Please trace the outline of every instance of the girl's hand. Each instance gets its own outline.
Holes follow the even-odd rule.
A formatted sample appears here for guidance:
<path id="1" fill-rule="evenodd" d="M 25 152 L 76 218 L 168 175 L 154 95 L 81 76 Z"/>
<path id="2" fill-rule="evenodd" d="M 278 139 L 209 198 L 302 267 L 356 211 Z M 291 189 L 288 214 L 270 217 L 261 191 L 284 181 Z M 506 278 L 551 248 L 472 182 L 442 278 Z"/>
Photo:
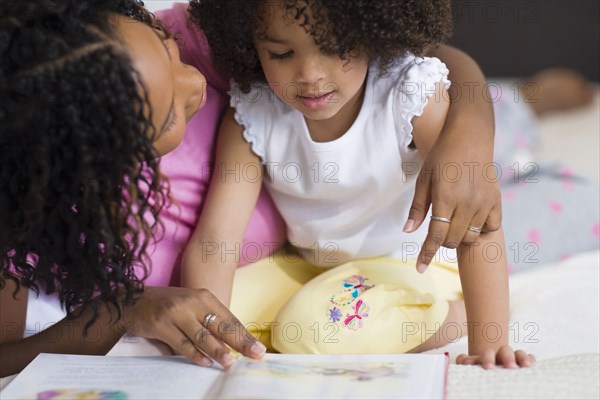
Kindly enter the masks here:
<path id="1" fill-rule="evenodd" d="M 456 358 L 456 363 L 460 365 L 482 365 L 484 369 L 493 369 L 497 365 L 501 365 L 505 368 L 519 368 L 530 367 L 535 363 L 536 359 L 533 354 L 528 354 L 522 350 L 518 350 L 514 351 L 510 346 L 506 345 L 500 348 L 497 352 L 491 348 L 484 349 L 479 355 L 473 355 L 461 354 Z"/>
<path id="2" fill-rule="evenodd" d="M 490 151 L 484 151 L 487 146 L 471 143 L 457 142 L 451 139 L 453 135 L 449 133 L 440 136 L 427 156 L 419 175 L 405 231 L 412 232 L 421 226 L 431 204 L 432 208 L 432 216 L 441 217 L 450 221 L 431 220 L 427 236 L 417 260 L 417 270 L 422 273 L 432 260 L 440 246 L 455 248 L 460 244 L 473 244 L 478 238 L 480 232 L 490 232 L 498 230 L 501 225 L 501 196 L 499 186 L 496 182 Z"/>
<path id="3" fill-rule="evenodd" d="M 229 346 L 242 354 L 252 358 L 261 358 L 267 349 L 251 335 L 234 315 L 208 290 L 170 287 L 146 287 L 140 298 L 132 305 L 124 309 L 122 318 L 119 322 L 121 329 L 137 336 L 161 340 L 170 346 L 174 351 L 203 366 L 211 366 L 214 359 L 225 367 L 231 366 L 235 360 L 230 354 Z"/>

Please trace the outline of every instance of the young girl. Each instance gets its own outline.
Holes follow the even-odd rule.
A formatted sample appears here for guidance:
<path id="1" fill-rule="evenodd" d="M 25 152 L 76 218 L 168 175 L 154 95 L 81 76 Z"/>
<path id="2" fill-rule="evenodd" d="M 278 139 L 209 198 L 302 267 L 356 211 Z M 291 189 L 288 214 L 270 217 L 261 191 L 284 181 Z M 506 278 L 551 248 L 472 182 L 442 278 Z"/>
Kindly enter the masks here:
<path id="1" fill-rule="evenodd" d="M 451 26 L 448 2 L 333 2 L 326 5 L 318 1 L 236 2 L 234 8 L 221 2 L 192 3 L 192 14 L 195 6 L 217 61 L 234 63 L 232 74 L 238 85 L 232 92 L 231 107 L 222 120 L 215 171 L 205 208 L 184 256 L 182 282 L 186 286 L 210 288 L 225 304 L 229 301 L 234 270 L 243 232 L 263 181 L 286 222 L 289 239 L 307 262 L 328 268 L 358 258 L 405 254 L 408 246 L 417 245 L 426 234 L 422 229 L 419 236 L 406 236 L 404 228 L 421 163 L 435 144 L 448 115 L 448 71 L 438 59 L 419 57 L 427 47 L 441 42 Z M 457 247 L 464 301 L 423 301 L 427 292 L 414 303 L 436 311 L 428 330 L 445 322 L 463 326 L 465 305 L 470 337 L 469 356 L 458 357 L 460 363 L 481 363 L 487 368 L 498 362 L 508 367 L 531 365 L 531 356 L 507 347 L 508 299 L 506 263 L 502 254 L 490 263 L 481 249 L 491 246 L 503 250 L 502 231 L 482 235 L 474 247 Z M 324 352 L 373 351 L 383 352 L 421 350 L 445 344 L 446 338 L 426 333 L 420 345 L 397 338 L 378 342 L 374 336 L 344 336 L 338 348 L 326 347 Z M 369 314 L 359 296 L 371 289 L 366 276 L 391 273 L 360 268 L 351 276 L 357 284 L 353 299 L 343 305 L 354 309 L 354 323 Z M 452 215 L 438 207 L 430 224 L 450 224 Z M 275 339 L 276 348 L 281 351 L 306 351 L 302 346 Z M 381 329 L 401 329 L 405 321 L 387 321 L 380 315 Z M 423 285 L 418 274 L 403 275 L 405 287 Z M 468 230 L 479 234 L 488 215 L 480 215 Z M 254 38 L 254 49 L 240 45 L 249 34 Z M 486 328 L 497 325 L 498 333 L 491 339 Z M 331 303 L 341 307 L 342 300 L 331 295 Z M 315 311 L 313 322 L 320 318 L 326 310 Z M 350 348 L 342 342 L 347 339 L 358 345 Z M 258 59 L 261 69 L 250 68 Z M 233 46 L 218 48 L 224 42 L 231 42 Z M 312 314 L 310 305 L 302 318 Z M 287 319 L 294 321 L 295 309 Z"/>

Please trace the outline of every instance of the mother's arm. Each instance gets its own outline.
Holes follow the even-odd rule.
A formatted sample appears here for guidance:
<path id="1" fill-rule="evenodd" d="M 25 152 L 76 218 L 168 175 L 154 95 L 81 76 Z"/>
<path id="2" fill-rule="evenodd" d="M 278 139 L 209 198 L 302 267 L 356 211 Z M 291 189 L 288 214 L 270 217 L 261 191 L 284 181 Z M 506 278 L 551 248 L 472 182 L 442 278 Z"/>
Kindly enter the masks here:
<path id="1" fill-rule="evenodd" d="M 478 233 L 468 230 L 468 226 L 482 227 L 484 231 L 495 231 L 501 226 L 501 205 L 500 190 L 493 176 L 487 176 L 488 167 L 493 161 L 494 127 L 494 115 L 484 75 L 474 60 L 462 51 L 445 45 L 428 52 L 427 56 L 434 56 L 442 60 L 447 66 L 450 72 L 449 77 L 452 83 L 448 92 L 451 103 L 444 127 L 441 132 L 438 139 L 426 158 L 418 180 L 406 228 L 406 232 L 412 232 L 422 224 L 431 204 L 437 216 L 452 219 L 451 224 L 441 223 L 431 224 L 417 263 L 421 272 L 431 261 L 440 246 L 455 248 L 461 243 L 474 243 L 478 237 Z M 448 167 L 452 167 L 452 174 L 446 173 Z M 457 164 L 459 173 L 455 176 Z"/>
<path id="2" fill-rule="evenodd" d="M 90 330 L 90 338 L 83 337 L 83 329 L 90 316 L 89 312 L 83 314 L 78 318 L 69 320 L 63 319 L 49 328 L 27 338 L 22 338 L 25 329 L 28 295 L 28 289 L 22 286 L 17 293 L 13 296 L 17 284 L 8 278 L 4 287 L 0 292 L 0 355 L 0 377 L 11 375 L 19 372 L 40 353 L 89 354 L 106 354 L 117 341 L 124 332 L 109 322 L 109 316 L 103 312 Z"/>
<path id="3" fill-rule="evenodd" d="M 88 330 L 88 338 L 84 333 L 85 327 L 91 316 L 91 309 L 84 310 L 77 318 L 64 319 L 35 335 L 23 339 L 22 334 L 25 321 L 27 296 L 26 289 L 21 288 L 16 299 L 11 299 L 15 285 L 8 280 L 6 285 L 0 292 L 1 312 L 12 305 L 16 312 L 0 313 L 0 322 L 3 334 L 0 340 L 0 376 L 12 375 L 19 372 L 41 352 L 71 354 L 106 354 L 126 331 L 138 336 L 163 341 L 180 354 L 201 365 L 207 366 L 212 364 L 211 358 L 226 367 L 233 364 L 234 360 L 227 345 L 245 355 L 254 358 L 260 358 L 266 350 L 243 326 L 217 298 L 206 290 L 168 287 L 147 287 L 134 304 L 123 308 L 122 319 L 116 320 L 116 310 L 101 306 L 98 318 Z M 217 317 L 208 326 L 203 325 L 204 317 L 209 313 L 215 313 Z M 21 327 L 19 332 L 7 336 L 3 335 L 7 326 Z"/>

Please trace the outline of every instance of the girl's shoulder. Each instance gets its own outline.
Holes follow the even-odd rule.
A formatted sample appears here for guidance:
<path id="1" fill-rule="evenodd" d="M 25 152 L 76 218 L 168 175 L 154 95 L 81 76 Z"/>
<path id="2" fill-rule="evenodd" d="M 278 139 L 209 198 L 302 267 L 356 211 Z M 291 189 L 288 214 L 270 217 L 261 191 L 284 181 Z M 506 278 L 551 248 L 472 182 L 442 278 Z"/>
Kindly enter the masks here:
<path id="1" fill-rule="evenodd" d="M 293 125 L 295 118 L 294 110 L 281 101 L 267 85 L 258 83 L 252 85 L 248 92 L 242 91 L 238 84 L 233 80 L 231 80 L 229 93 L 230 99 L 230 107 L 234 109 L 234 119 L 239 125 L 243 127 L 243 135 L 246 141 L 251 144 L 253 152 L 260 157 L 261 161 L 265 163 L 266 146 L 270 139 L 272 132 L 286 129 Z"/>
<path id="2" fill-rule="evenodd" d="M 385 109 L 390 110 L 401 147 L 407 148 L 412 141 L 412 121 L 415 116 L 422 115 L 430 97 L 436 93 L 438 83 L 442 83 L 448 88 L 450 84 L 448 77 L 449 72 L 445 65 L 439 59 L 430 57 L 418 57 L 409 53 L 384 71 L 374 64 L 369 73 L 369 81 L 371 88 L 373 101 L 371 106 L 377 109 Z"/>
<path id="3" fill-rule="evenodd" d="M 405 119 L 410 120 L 421 112 L 427 102 L 428 98 L 436 92 L 437 84 L 442 82 L 448 90 L 450 83 L 448 76 L 449 72 L 444 63 L 434 57 L 418 57 L 410 54 L 396 62 L 383 72 L 377 65 L 371 66 L 368 83 L 373 94 L 374 101 L 380 105 L 392 102 L 391 103 L 396 115 L 403 115 Z"/>
<path id="4" fill-rule="evenodd" d="M 448 76 L 449 72 L 445 64 L 437 58 L 433 57 L 422 57 L 411 54 L 407 54 L 406 56 L 398 60 L 385 70 L 382 71 L 380 67 L 376 64 L 371 67 L 370 73 L 372 77 L 372 85 L 379 86 L 400 90 L 404 92 L 409 92 L 421 87 L 427 86 L 432 83 L 444 82 L 448 86 L 450 83 Z"/>

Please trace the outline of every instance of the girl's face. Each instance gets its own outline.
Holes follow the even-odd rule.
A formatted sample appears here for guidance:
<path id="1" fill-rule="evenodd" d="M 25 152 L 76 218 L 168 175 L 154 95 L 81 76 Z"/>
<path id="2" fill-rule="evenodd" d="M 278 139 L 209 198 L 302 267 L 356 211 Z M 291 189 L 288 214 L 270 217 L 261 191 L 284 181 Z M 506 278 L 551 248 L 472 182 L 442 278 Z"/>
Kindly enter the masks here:
<path id="1" fill-rule="evenodd" d="M 151 121 L 157 133 L 148 132 L 158 153 L 162 155 L 171 151 L 182 141 L 186 129 L 186 125 L 200 107 L 204 106 L 206 94 L 206 81 L 203 75 L 195 68 L 181 62 L 178 48 L 173 39 L 166 39 L 163 33 L 135 20 L 119 16 L 117 20 L 116 27 L 121 36 L 133 62 L 133 66 L 139 73 L 146 90 L 151 109 Z"/>
<path id="2" fill-rule="evenodd" d="M 297 22 L 285 15 L 281 6 L 265 10 L 266 32 L 255 39 L 255 44 L 261 64 L 269 86 L 280 99 L 303 114 L 308 120 L 325 121 L 333 118 L 354 120 L 361 104 L 363 84 L 367 75 L 368 61 L 364 56 L 344 60 L 335 55 L 323 53 L 314 40 Z"/>

